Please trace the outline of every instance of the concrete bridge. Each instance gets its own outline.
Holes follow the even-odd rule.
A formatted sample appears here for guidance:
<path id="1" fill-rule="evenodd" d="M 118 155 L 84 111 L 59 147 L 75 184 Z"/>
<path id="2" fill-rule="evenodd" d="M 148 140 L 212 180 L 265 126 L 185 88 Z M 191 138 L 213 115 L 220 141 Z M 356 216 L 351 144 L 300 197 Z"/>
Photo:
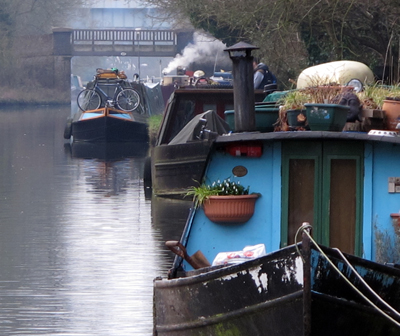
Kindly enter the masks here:
<path id="1" fill-rule="evenodd" d="M 54 55 L 71 56 L 122 56 L 173 57 L 185 47 L 192 38 L 194 32 L 188 32 L 168 30 L 147 30 L 137 29 L 133 30 L 125 29 L 54 29 L 53 33 L 54 37 Z"/>
<path id="2" fill-rule="evenodd" d="M 55 28 L 52 34 L 39 36 L 29 36 L 21 37 L 14 47 L 14 52 L 21 57 L 21 70 L 28 76 L 35 77 L 44 88 L 54 88 L 67 93 L 65 100 L 69 99 L 70 90 L 71 58 L 75 56 L 122 56 L 130 57 L 134 56 L 149 57 L 173 57 L 180 53 L 193 38 L 193 31 L 154 30 L 134 29 L 81 29 Z"/>

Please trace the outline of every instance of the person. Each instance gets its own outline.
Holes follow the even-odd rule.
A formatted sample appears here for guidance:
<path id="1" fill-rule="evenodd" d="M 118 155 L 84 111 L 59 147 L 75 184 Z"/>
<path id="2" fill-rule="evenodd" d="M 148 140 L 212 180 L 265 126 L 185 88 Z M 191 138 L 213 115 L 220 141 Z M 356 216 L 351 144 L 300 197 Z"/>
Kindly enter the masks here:
<path id="1" fill-rule="evenodd" d="M 277 82 L 276 78 L 273 73 L 269 70 L 268 66 L 261 62 L 260 62 L 258 58 L 254 58 L 253 60 L 254 78 L 254 89 L 264 89 L 264 86 L 268 84 L 276 84 Z"/>

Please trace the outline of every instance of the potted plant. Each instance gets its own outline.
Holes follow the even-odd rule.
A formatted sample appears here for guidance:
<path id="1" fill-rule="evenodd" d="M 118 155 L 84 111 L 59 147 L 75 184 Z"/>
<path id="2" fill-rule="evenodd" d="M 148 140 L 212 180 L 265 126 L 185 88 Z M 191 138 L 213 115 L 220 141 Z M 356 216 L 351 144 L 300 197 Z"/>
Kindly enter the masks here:
<path id="1" fill-rule="evenodd" d="M 357 94 L 360 100 L 362 107 L 362 130 L 368 132 L 372 129 L 386 129 L 385 120 L 385 114 L 383 108 L 384 101 L 390 92 L 389 87 L 373 84 L 375 85 L 366 85 L 362 91 Z"/>
<path id="2" fill-rule="evenodd" d="M 382 110 L 383 103 L 386 98 L 390 93 L 389 87 L 376 84 L 372 85 L 368 85 L 364 86 L 363 90 L 357 93 L 359 97 L 360 101 L 363 106 L 363 109 L 368 110 Z"/>
<path id="3" fill-rule="evenodd" d="M 352 87 L 345 87 L 338 85 L 322 85 L 314 87 L 310 87 L 302 90 L 309 96 L 309 103 L 305 103 L 307 120 L 310 128 L 313 131 L 342 131 L 346 123 L 348 114 L 351 107 L 337 104 L 336 102 L 340 100 L 340 96 L 346 92 L 353 89 Z"/>
<path id="4" fill-rule="evenodd" d="M 188 196 L 192 196 L 196 206 L 203 206 L 205 214 L 211 221 L 218 223 L 243 223 L 249 220 L 253 215 L 255 206 L 255 202 L 260 195 L 261 194 L 255 193 L 249 194 L 249 187 L 245 188 L 239 182 L 231 181 L 229 177 L 221 182 L 219 180 L 210 184 L 203 183 L 199 187 L 194 186 L 189 189 L 186 195 Z"/>
<path id="5" fill-rule="evenodd" d="M 390 88 L 389 92 L 383 101 L 382 108 L 385 114 L 386 118 L 386 129 L 391 130 L 398 131 L 397 125 L 400 123 L 400 86 L 394 86 Z"/>
<path id="6" fill-rule="evenodd" d="M 288 126 L 297 129 L 301 129 L 307 126 L 306 114 L 306 110 L 304 104 L 308 102 L 309 98 L 307 94 L 302 90 L 291 90 L 286 93 L 278 102 L 280 105 L 281 111 L 280 109 L 282 128 L 286 128 L 282 125 L 286 122 Z"/>

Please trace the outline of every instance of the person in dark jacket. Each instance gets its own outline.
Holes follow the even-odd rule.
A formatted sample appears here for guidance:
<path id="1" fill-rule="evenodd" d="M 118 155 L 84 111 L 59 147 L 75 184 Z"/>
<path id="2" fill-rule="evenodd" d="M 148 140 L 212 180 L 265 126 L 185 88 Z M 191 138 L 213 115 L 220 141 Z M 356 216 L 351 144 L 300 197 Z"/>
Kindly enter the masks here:
<path id="1" fill-rule="evenodd" d="M 269 69 L 268 66 L 261 62 L 256 58 L 253 59 L 254 77 L 254 89 L 264 89 L 264 86 L 268 84 L 272 84 L 277 83 L 276 77 L 274 75 Z"/>

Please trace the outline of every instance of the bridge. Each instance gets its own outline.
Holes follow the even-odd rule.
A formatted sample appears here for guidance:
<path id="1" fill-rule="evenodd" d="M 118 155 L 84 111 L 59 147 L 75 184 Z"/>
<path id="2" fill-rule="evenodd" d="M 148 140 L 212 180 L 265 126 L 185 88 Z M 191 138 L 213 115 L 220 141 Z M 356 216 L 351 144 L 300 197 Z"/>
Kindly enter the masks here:
<path id="1" fill-rule="evenodd" d="M 192 39 L 194 31 L 155 30 L 129 29 L 53 29 L 54 41 L 54 55 L 65 56 L 129 56 L 160 57 L 175 57 Z"/>
<path id="2" fill-rule="evenodd" d="M 193 31 L 125 29 L 84 29 L 54 28 L 52 34 L 36 36 L 20 36 L 18 42 L 13 45 L 13 52 L 21 58 L 20 71 L 28 77 L 34 77 L 43 88 L 58 89 L 65 97 L 60 100 L 70 101 L 71 72 L 71 59 L 75 56 L 98 56 L 170 57 L 174 57 L 184 49 L 193 38 Z"/>

